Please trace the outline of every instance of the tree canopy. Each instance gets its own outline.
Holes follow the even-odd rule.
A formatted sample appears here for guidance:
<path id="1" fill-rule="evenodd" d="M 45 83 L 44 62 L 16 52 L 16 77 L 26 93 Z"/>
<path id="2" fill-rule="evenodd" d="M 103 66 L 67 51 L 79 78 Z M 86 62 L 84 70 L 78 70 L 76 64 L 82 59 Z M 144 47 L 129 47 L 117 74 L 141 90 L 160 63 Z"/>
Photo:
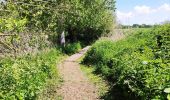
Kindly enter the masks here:
<path id="1" fill-rule="evenodd" d="M 71 42 L 89 39 L 90 41 L 95 39 L 101 35 L 103 33 L 104 33 L 112 27 L 114 19 L 115 4 L 115 0 L 47 0 L 49 1 L 43 0 L 11 0 L 5 1 L 7 2 L 1 4 L 1 8 L 0 17 L 1 15 L 0 24 L 0 30 L 1 32 L 8 31 L 15 31 L 19 32 L 22 31 L 27 30 L 35 32 L 44 32 L 50 34 L 55 34 L 55 36 L 59 35 L 62 31 L 66 31 L 68 40 Z M 3 24 L 6 23 L 8 24 Z"/>

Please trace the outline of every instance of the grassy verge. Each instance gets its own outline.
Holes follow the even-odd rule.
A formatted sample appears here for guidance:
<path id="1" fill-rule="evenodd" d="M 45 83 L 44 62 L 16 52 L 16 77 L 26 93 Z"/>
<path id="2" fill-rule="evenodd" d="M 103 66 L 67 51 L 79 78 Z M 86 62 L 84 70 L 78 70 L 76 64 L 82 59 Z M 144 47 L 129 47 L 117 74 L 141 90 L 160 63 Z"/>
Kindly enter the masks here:
<path id="1" fill-rule="evenodd" d="M 56 64 L 53 66 L 56 67 L 56 72 L 57 70 L 56 76 L 50 79 L 47 79 L 46 83 L 44 87 L 40 93 L 39 94 L 37 98 L 37 100 L 62 100 L 62 97 L 59 95 L 57 93 L 58 88 L 62 85 L 63 81 L 63 80 L 59 74 L 58 73 L 57 66 L 58 68 L 57 64 L 58 66 L 62 61 L 63 60 L 68 56 L 62 54 L 62 55 L 57 58 L 59 59 L 56 59 Z"/>
<path id="2" fill-rule="evenodd" d="M 102 98 L 108 91 L 110 87 L 109 86 L 107 82 L 107 81 L 104 80 L 104 76 L 103 78 L 101 74 L 100 76 L 98 73 L 98 75 L 94 73 L 95 71 L 95 67 L 89 66 L 82 64 L 80 64 L 80 67 L 83 73 L 87 76 L 90 81 L 91 82 L 95 85 L 98 91 L 97 91 L 99 96 Z M 80 62 L 84 59 L 85 55 L 83 56 L 76 61 Z"/>
<path id="3" fill-rule="evenodd" d="M 105 95 L 108 91 L 109 90 L 109 86 L 107 82 L 105 81 L 101 75 L 98 75 L 94 74 L 95 69 L 93 68 L 95 67 L 90 67 L 83 65 L 81 65 L 81 69 L 91 82 L 94 83 L 98 90 L 98 95 L 101 97 Z"/>

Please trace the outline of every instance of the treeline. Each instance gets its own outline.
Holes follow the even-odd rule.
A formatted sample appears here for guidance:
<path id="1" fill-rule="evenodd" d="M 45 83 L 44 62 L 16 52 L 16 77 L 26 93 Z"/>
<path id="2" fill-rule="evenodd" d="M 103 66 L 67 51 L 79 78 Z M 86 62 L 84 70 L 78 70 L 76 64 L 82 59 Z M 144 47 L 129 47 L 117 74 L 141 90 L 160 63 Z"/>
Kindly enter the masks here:
<path id="1" fill-rule="evenodd" d="M 170 21 L 167 20 L 167 21 L 162 22 L 158 24 L 152 24 L 154 25 L 148 24 L 138 24 L 128 25 L 118 24 L 117 27 L 120 28 L 126 29 L 131 28 L 151 28 L 160 26 L 166 24 L 170 24 Z"/>
<path id="2" fill-rule="evenodd" d="M 47 0 L 49 1 L 43 0 L 16 0 L 18 1 L 13 0 L 9 0 L 1 4 L 0 8 L 0 32 L 3 33 L 12 33 L 18 35 L 15 37 L 19 37 L 21 36 L 17 34 L 25 34 L 25 33 L 29 34 L 30 39 L 29 39 L 31 42 L 33 37 L 36 33 L 36 37 L 48 35 L 48 41 L 50 41 L 54 44 L 56 44 L 59 40 L 60 35 L 64 30 L 66 34 L 66 41 L 71 43 L 74 42 L 81 41 L 87 44 L 93 41 L 99 37 L 104 33 L 108 33 L 112 27 L 113 26 L 115 5 L 115 1 L 113 0 Z M 22 39 L 15 38 L 18 43 Z M 40 40 L 42 44 L 44 39 L 40 39 Z M 37 43 L 39 48 L 41 44 Z M 35 46 L 35 43 L 30 43 Z M 24 45 L 26 44 L 21 44 Z"/>
<path id="3" fill-rule="evenodd" d="M 160 26 L 158 25 L 153 25 L 141 24 L 135 24 L 131 25 L 121 25 L 120 24 L 121 28 L 125 29 L 132 28 L 151 28 L 155 26 Z"/>

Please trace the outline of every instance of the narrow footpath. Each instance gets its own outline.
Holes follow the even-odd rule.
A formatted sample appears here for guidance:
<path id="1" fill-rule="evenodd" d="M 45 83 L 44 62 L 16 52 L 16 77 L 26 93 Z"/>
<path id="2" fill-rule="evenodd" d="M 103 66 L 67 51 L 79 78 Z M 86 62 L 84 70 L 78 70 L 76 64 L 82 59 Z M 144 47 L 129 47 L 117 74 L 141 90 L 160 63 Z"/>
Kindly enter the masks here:
<path id="1" fill-rule="evenodd" d="M 90 47 L 91 46 L 88 46 L 78 53 L 75 54 L 66 59 L 60 66 L 59 69 L 59 71 L 62 76 L 64 81 L 63 84 L 59 90 L 59 95 L 61 95 L 63 99 L 64 100 L 100 100 L 97 98 L 99 98 L 97 94 L 97 90 L 94 84 L 90 82 L 86 76 L 83 73 L 80 68 L 79 62 L 77 60 L 83 56 L 87 51 Z"/>

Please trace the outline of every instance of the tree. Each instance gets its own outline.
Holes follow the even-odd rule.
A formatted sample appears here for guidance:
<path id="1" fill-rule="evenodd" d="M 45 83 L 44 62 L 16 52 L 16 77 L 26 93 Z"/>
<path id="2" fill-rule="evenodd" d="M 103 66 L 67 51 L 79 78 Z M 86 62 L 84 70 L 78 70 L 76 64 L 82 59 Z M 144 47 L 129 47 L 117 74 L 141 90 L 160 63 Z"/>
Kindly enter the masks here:
<path id="1" fill-rule="evenodd" d="M 67 20 L 65 24 L 66 24 L 66 28 L 64 28 L 68 31 L 69 35 L 68 36 L 71 42 L 79 41 L 83 40 L 85 41 L 89 41 L 89 42 L 94 40 L 101 36 L 102 33 L 106 32 L 106 30 L 110 30 L 108 29 L 112 26 L 114 19 L 114 12 L 115 8 L 113 8 L 115 2 L 114 2 L 110 0 L 75 0 L 71 1 L 71 7 L 70 12 L 68 12 Z"/>
<path id="2" fill-rule="evenodd" d="M 17 12 L 18 14 L 16 18 L 19 20 L 27 19 L 26 26 L 27 30 L 32 31 L 39 33 L 43 32 L 48 34 L 53 32 L 55 37 L 62 33 L 62 31 L 66 31 L 68 33 L 66 37 L 70 42 L 81 41 L 92 41 L 96 39 L 101 36 L 101 34 L 108 32 L 112 26 L 114 20 L 115 2 L 114 0 L 47 0 L 49 1 L 43 0 L 16 0 L 18 1 L 12 0 L 8 0 L 6 3 L 6 7 L 3 9 L 9 11 L 9 13 L 6 12 L 6 14 Z"/>

